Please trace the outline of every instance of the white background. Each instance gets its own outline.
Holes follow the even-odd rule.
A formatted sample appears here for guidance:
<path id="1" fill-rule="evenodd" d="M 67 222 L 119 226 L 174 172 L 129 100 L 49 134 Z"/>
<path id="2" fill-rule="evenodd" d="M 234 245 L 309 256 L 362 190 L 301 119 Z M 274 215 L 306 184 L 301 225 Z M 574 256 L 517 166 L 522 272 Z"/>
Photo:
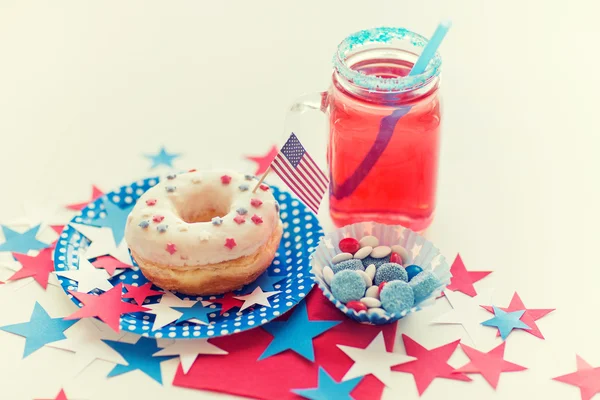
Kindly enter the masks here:
<path id="1" fill-rule="evenodd" d="M 472 383 L 436 379 L 421 398 L 426 399 L 526 399 L 530 398 L 579 399 L 579 390 L 549 379 L 575 370 L 575 354 L 580 354 L 594 366 L 600 365 L 600 348 L 597 344 L 597 290 L 600 273 L 598 248 L 600 144 L 597 122 L 600 79 L 597 70 L 600 33 L 597 22 L 598 8 L 595 1 L 483 0 L 424 1 L 122 1 L 50 1 L 0 0 L 0 223 L 87 198 L 92 182 L 107 190 L 153 172 L 142 153 L 156 153 L 163 143 L 169 151 L 183 154 L 174 165 L 179 168 L 208 168 L 220 166 L 253 172 L 253 165 L 241 156 L 261 154 L 284 137 L 285 111 L 298 95 L 323 89 L 329 84 L 331 57 L 337 44 L 352 31 L 383 25 L 403 26 L 429 36 L 442 16 L 451 18 L 454 24 L 442 48 L 444 119 L 437 216 L 427 235 L 451 261 L 459 251 L 469 269 L 496 271 L 476 286 L 496 288 L 494 303 L 505 307 L 516 289 L 528 307 L 558 309 L 537 323 L 548 340 L 542 341 L 521 331 L 512 334 L 507 343 L 506 359 L 528 367 L 529 371 L 503 374 L 496 393 L 476 374 Z M 106 379 L 113 365 L 99 360 L 74 379 L 68 379 L 70 353 L 45 347 L 22 361 L 23 338 L 0 331 L 0 397 L 8 399 L 51 398 L 64 386 L 70 399 L 118 399 L 196 399 L 223 396 L 171 387 L 177 361 L 162 363 L 164 386 L 160 386 L 138 371 Z M 37 298 L 52 315 L 65 315 L 73 307 L 58 287 L 41 291 L 35 282 L 17 291 L 0 290 L 0 325 L 26 321 Z M 429 326 L 428 321 L 450 309 L 448 304 L 440 300 L 436 306 L 400 322 L 399 328 L 427 347 L 439 346 L 462 336 L 461 326 Z M 325 131 L 298 127 L 310 151 L 320 155 L 324 150 Z M 399 391 L 388 398 L 417 398 L 411 375 L 398 374 Z M 327 230 L 331 228 L 325 203 L 319 215 Z M 467 359 L 458 351 L 450 362 L 458 367 Z"/>

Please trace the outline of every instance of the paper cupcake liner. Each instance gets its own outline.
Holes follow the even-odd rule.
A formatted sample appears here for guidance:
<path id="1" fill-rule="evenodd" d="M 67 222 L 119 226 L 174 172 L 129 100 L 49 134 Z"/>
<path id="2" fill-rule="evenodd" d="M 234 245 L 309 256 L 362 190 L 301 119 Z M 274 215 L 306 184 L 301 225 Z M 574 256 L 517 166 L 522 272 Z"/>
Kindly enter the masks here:
<path id="1" fill-rule="evenodd" d="M 363 222 L 343 227 L 326 234 L 321 240 L 311 259 L 312 272 L 316 283 L 326 297 L 342 312 L 349 317 L 362 323 L 378 325 L 391 323 L 434 303 L 436 299 L 450 282 L 451 275 L 449 266 L 445 258 L 435 246 L 429 241 L 415 232 L 405 227 L 380 224 L 371 222 Z M 331 261 L 333 257 L 341 252 L 338 246 L 341 239 L 348 237 L 352 237 L 358 240 L 369 235 L 379 238 L 379 244 L 389 246 L 400 245 L 406 249 L 412 257 L 409 261 L 404 260 L 404 266 L 414 264 L 420 266 L 424 271 L 429 270 L 433 272 L 441 283 L 427 298 L 421 299 L 410 309 L 403 311 L 399 314 L 392 314 L 388 313 L 384 316 L 369 314 L 365 311 L 357 312 L 347 307 L 333 296 L 329 286 L 323 278 L 323 267 L 333 265 Z"/>

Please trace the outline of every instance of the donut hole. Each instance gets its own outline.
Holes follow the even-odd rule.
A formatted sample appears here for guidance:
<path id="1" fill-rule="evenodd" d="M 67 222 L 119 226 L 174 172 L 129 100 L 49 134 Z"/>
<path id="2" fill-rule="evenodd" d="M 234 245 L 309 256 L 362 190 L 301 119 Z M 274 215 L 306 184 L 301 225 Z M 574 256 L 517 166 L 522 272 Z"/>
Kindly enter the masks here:
<path id="1" fill-rule="evenodd" d="M 193 223 L 208 222 L 217 217 L 223 217 L 229 213 L 232 201 L 231 197 L 211 190 L 208 190 L 197 193 L 190 193 L 185 199 L 185 201 L 176 201 L 175 205 L 180 218 L 187 223 Z"/>

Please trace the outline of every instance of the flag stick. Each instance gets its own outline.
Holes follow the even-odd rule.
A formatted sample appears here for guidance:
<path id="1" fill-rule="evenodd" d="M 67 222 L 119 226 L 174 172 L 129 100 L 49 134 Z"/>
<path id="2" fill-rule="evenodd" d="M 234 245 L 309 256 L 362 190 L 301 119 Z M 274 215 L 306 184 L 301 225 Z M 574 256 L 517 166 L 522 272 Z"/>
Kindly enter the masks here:
<path id="1" fill-rule="evenodd" d="M 262 176 L 257 184 L 253 190 L 252 193 L 256 193 L 256 191 L 263 182 L 267 176 L 270 172 L 271 171 L 271 167 L 269 166 L 268 168 Z"/>

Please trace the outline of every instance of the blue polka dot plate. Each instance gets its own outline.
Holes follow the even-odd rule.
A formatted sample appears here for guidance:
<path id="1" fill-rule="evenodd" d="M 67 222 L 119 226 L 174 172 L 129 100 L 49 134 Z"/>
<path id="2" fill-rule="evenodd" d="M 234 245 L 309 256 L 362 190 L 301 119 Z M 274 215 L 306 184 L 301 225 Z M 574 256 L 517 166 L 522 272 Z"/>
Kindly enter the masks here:
<path id="1" fill-rule="evenodd" d="M 371 222 L 363 222 L 343 227 L 325 235 L 321 240 L 311 259 L 313 278 L 327 299 L 333 303 L 340 311 L 350 318 L 364 324 L 381 325 L 391 323 L 434 303 L 436 299 L 450 282 L 450 268 L 445 258 L 432 243 L 408 228 L 397 226 L 384 225 Z M 368 311 L 357 312 L 335 298 L 323 272 L 326 266 L 332 267 L 332 258 L 341 252 L 338 245 L 341 239 L 351 237 L 359 240 L 365 236 L 373 236 L 378 239 L 379 245 L 388 246 L 400 245 L 407 250 L 409 261 L 405 260 L 404 266 L 409 263 L 420 266 L 424 271 L 430 271 L 434 273 L 437 280 L 428 297 L 417 299 L 412 307 L 399 313 L 389 313 L 378 306 L 376 312 Z"/>
<path id="2" fill-rule="evenodd" d="M 208 325 L 186 321 L 174 322 L 153 331 L 154 314 L 143 312 L 122 315 L 120 325 L 122 330 L 140 335 L 159 338 L 211 338 L 241 332 L 267 323 L 288 311 L 303 299 L 314 286 L 309 259 L 323 233 L 322 229 L 315 214 L 290 193 L 271 185 L 274 195 L 280 206 L 280 216 L 285 229 L 275 258 L 265 273 L 254 282 L 237 291 L 233 292 L 233 296 L 241 296 L 251 293 L 258 285 L 265 291 L 280 291 L 267 299 L 271 307 L 259 305 L 240 311 L 237 307 L 222 313 L 219 301 L 224 295 L 197 297 L 174 293 L 180 299 L 198 301 L 215 311 L 208 314 Z M 112 228 L 116 244 L 122 241 L 127 215 L 139 197 L 147 190 L 158 183 L 158 178 L 147 178 L 122 187 L 88 204 L 70 223 Z M 87 252 L 92 242 L 71 225 L 67 225 L 61 234 L 55 250 L 54 265 L 56 272 L 79 269 L 79 257 Z M 122 283 L 141 287 L 148 282 L 134 262 L 132 267 L 108 279 L 112 285 Z M 77 291 L 78 282 L 59 276 L 59 280 L 63 289 Z M 159 302 L 161 295 L 146 298 L 144 307 Z M 70 294 L 71 301 L 81 308 L 81 303 Z M 98 288 L 89 293 L 101 293 Z M 153 285 L 153 290 L 161 290 Z M 93 264 L 95 258 L 89 258 Z"/>

